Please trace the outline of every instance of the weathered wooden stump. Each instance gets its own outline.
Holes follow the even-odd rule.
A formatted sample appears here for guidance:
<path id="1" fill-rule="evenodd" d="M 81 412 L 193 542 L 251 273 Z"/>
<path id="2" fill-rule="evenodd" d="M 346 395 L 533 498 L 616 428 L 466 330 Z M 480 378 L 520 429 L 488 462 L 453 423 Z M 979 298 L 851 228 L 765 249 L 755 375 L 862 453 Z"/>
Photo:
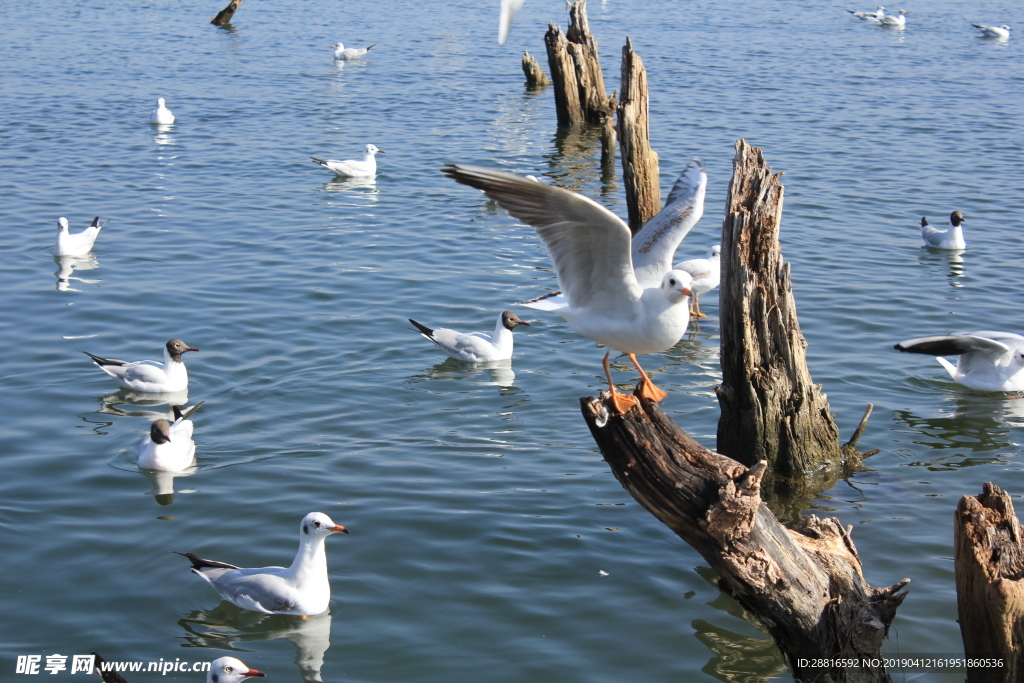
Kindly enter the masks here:
<path id="1" fill-rule="evenodd" d="M 615 121 L 613 116 L 609 115 L 606 119 L 602 128 L 601 139 L 601 163 L 603 176 L 614 175 L 614 165 L 616 153 L 617 138 Z M 617 92 L 614 92 L 609 98 L 609 111 L 616 111 Z"/>
<path id="2" fill-rule="evenodd" d="M 967 658 L 1003 658 L 1003 667 L 968 667 L 966 680 L 970 683 L 1007 683 L 1024 680 L 1024 548 L 1022 544 L 1020 526 L 1008 494 L 989 481 L 983 485 L 983 493 L 976 498 L 966 495 L 961 498 L 956 511 L 954 529 L 954 557 L 959 623 Z"/>
<path id="3" fill-rule="evenodd" d="M 907 594 L 908 578 L 882 590 L 870 587 L 863 578 L 861 562 L 850 535 L 852 527 L 844 528 L 836 518 L 803 517 L 793 530 L 784 527 L 761 500 L 760 485 L 768 464 L 762 461 L 749 468 L 729 457 L 707 450 L 684 432 L 653 403 L 635 393 L 639 404 L 622 416 L 616 411 L 605 393 L 601 399 L 581 398 L 581 411 L 606 461 L 623 487 L 643 506 L 699 552 L 721 578 L 719 586 L 759 619 L 785 656 L 799 681 L 850 683 L 891 681 L 884 668 L 811 666 L 816 658 L 877 658 L 895 613 Z"/>
<path id="4" fill-rule="evenodd" d="M 212 19 L 210 23 L 219 26 L 223 26 L 228 24 L 243 0 L 231 0 L 231 2 Z"/>
<path id="5" fill-rule="evenodd" d="M 617 124 L 620 146 L 629 225 L 634 235 L 649 220 L 661 210 L 658 155 L 650 148 L 648 119 L 649 103 L 647 80 L 643 62 L 631 47 L 631 42 L 628 38 L 622 52 L 621 89 L 617 112 Z"/>
<path id="6" fill-rule="evenodd" d="M 610 114 L 601 71 L 596 40 L 590 35 L 586 13 L 586 0 L 575 0 L 570 7 L 570 24 L 565 35 L 554 23 L 550 24 L 545 39 L 554 91 L 557 117 L 559 125 L 568 125 L 585 122 L 600 124 Z"/>
<path id="7" fill-rule="evenodd" d="M 550 85 L 551 81 L 549 80 L 536 59 L 528 52 L 524 52 L 521 63 L 522 69 L 526 78 L 526 86 L 529 88 L 537 88 Z"/>
<path id="8" fill-rule="evenodd" d="M 813 385 L 806 361 L 807 343 L 799 328 L 788 263 L 783 262 L 779 237 L 784 189 L 779 179 L 782 173 L 772 174 L 759 149 L 738 140 L 722 233 L 722 280 L 720 289 L 722 386 L 715 388 L 722 409 L 717 432 L 717 450 L 750 465 L 765 459 L 776 473 L 797 476 L 826 467 L 841 467 L 845 460 L 840 450 L 838 430 L 820 385 Z"/>

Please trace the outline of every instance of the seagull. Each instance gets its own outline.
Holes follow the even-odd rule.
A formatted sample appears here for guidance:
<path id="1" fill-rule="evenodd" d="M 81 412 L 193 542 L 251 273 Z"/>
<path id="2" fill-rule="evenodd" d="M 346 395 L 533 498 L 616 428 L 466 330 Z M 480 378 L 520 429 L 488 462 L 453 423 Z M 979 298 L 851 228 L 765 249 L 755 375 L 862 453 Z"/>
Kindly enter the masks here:
<path id="1" fill-rule="evenodd" d="M 499 45 L 504 45 L 507 39 L 511 24 L 515 14 L 523 4 L 524 0 L 501 0 L 500 8 L 498 41 Z"/>
<path id="2" fill-rule="evenodd" d="M 986 37 L 1006 39 L 1010 37 L 1011 27 L 1007 25 L 995 26 L 988 26 L 980 24 L 971 24 L 982 32 L 982 37 Z"/>
<path id="3" fill-rule="evenodd" d="M 193 425 L 190 418 L 204 402 L 201 402 L 184 413 L 178 406 L 173 406 L 175 421 L 171 423 L 165 419 L 158 419 L 151 424 L 150 433 L 141 441 L 138 462 L 140 468 L 177 472 L 184 470 L 194 463 L 195 445 L 192 439 Z"/>
<path id="4" fill-rule="evenodd" d="M 58 217 L 58 233 L 56 242 L 53 252 L 55 256 L 85 256 L 91 251 L 101 229 L 110 220 L 100 223 L 98 215 L 93 220 L 90 226 L 78 234 L 71 234 L 69 230 L 69 223 L 66 217 Z"/>
<path id="5" fill-rule="evenodd" d="M 367 144 L 364 149 L 364 156 L 362 160 L 327 160 L 311 157 L 313 161 L 334 172 L 337 176 L 350 177 L 363 177 L 375 175 L 376 171 L 375 154 L 385 152 L 372 144 Z"/>
<path id="6" fill-rule="evenodd" d="M 165 101 L 162 97 L 157 100 L 158 107 L 151 112 L 150 121 L 151 124 L 172 124 L 175 120 L 173 113 L 165 105 Z"/>
<path id="7" fill-rule="evenodd" d="M 631 232 L 624 222 L 597 202 L 574 192 L 534 182 L 511 173 L 477 166 L 446 164 L 441 172 L 458 182 L 481 190 L 517 219 L 534 227 L 552 259 L 559 285 L 567 304 L 560 312 L 574 331 L 628 355 L 641 376 L 640 395 L 654 401 L 663 400 L 668 394 L 655 386 L 640 366 L 634 354 L 661 352 L 671 347 L 681 338 L 689 322 L 690 274 L 679 270 L 667 270 L 658 286 L 642 287 L 635 274 L 630 249 Z M 615 408 L 621 413 L 629 409 L 635 399 L 618 393 L 611 380 L 608 351 L 603 362 Z"/>
<path id="8" fill-rule="evenodd" d="M 1024 336 L 1008 332 L 992 331 L 977 331 L 955 335 L 943 335 L 910 339 L 900 342 L 893 347 L 900 351 L 932 355 L 949 373 L 954 381 L 974 390 L 1014 392 L 1024 391 Z M 956 366 L 941 356 L 959 355 Z"/>
<path id="9" fill-rule="evenodd" d="M 365 48 L 345 48 L 341 41 L 330 46 L 334 51 L 334 58 L 338 60 L 344 60 L 346 61 L 362 57 L 370 51 L 377 44 L 372 44 Z"/>
<path id="10" fill-rule="evenodd" d="M 665 274 L 673 268 L 672 261 L 678 246 L 702 216 L 707 182 L 707 176 L 702 160 L 697 157 L 690 162 L 677 179 L 662 210 L 647 222 L 631 240 L 632 268 L 639 284 L 644 289 L 660 286 Z M 519 304 L 530 308 L 562 314 L 568 305 L 565 298 L 559 291 Z"/>
<path id="11" fill-rule="evenodd" d="M 513 349 L 513 339 L 512 330 L 517 326 L 530 324 L 509 311 L 504 311 L 498 317 L 494 332 L 490 335 L 480 332 L 466 333 L 444 328 L 431 329 L 412 319 L 408 319 L 421 333 L 424 337 L 433 342 L 451 357 L 457 360 L 477 363 L 506 360 L 511 358 Z"/>
<path id="12" fill-rule="evenodd" d="M 857 19 L 879 22 L 884 13 L 885 8 L 882 6 L 878 6 L 876 12 L 860 12 L 852 10 L 846 10 L 850 13 L 853 14 Z"/>
<path id="13" fill-rule="evenodd" d="M 701 313 L 699 307 L 699 294 L 713 290 L 719 286 L 721 271 L 720 263 L 721 245 L 715 245 L 708 250 L 705 258 L 688 260 L 675 265 L 674 269 L 686 271 L 694 278 L 690 287 L 694 300 L 694 310 L 691 310 L 690 315 L 700 318 L 707 317 Z"/>
<path id="14" fill-rule="evenodd" d="M 188 388 L 187 370 L 180 356 L 186 352 L 200 350 L 189 346 L 180 339 L 171 339 L 165 344 L 164 362 L 149 360 L 130 362 L 114 359 L 107 359 L 82 351 L 88 356 L 106 373 L 117 380 L 124 387 L 135 391 L 156 393 L 177 392 Z"/>
<path id="15" fill-rule="evenodd" d="M 886 27 L 903 28 L 905 25 L 905 18 L 908 13 L 906 10 L 900 9 L 897 15 L 888 15 L 882 14 L 879 19 L 881 26 Z"/>
<path id="16" fill-rule="evenodd" d="M 302 519 L 299 531 L 299 549 L 290 567 L 240 568 L 226 563 L 202 559 L 191 553 L 175 553 L 187 557 L 192 563 L 191 571 L 205 580 L 226 600 L 241 608 L 262 613 L 307 616 L 319 614 L 327 610 L 330 598 L 330 589 L 324 543 L 327 536 L 333 533 L 350 533 L 344 526 L 336 525 L 325 513 L 311 512 Z"/>
<path id="17" fill-rule="evenodd" d="M 926 217 L 921 218 L 921 233 L 925 246 L 943 249 L 959 250 L 967 247 L 964 239 L 961 225 L 966 222 L 961 211 L 953 211 L 950 217 L 951 227 L 946 229 L 940 229 L 928 224 Z"/>

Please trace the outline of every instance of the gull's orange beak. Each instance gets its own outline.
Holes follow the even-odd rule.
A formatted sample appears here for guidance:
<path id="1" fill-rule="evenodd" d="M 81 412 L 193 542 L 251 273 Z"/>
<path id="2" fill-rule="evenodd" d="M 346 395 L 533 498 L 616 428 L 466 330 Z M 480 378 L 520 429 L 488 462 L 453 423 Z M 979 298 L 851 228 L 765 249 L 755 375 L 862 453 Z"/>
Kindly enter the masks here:
<path id="1" fill-rule="evenodd" d="M 332 532 L 350 534 L 346 527 L 340 525 L 336 525 L 329 528 Z"/>
<path id="2" fill-rule="evenodd" d="M 692 294 L 690 289 L 688 288 L 685 288 L 681 289 L 676 291 L 678 291 L 685 296 L 691 296 Z"/>

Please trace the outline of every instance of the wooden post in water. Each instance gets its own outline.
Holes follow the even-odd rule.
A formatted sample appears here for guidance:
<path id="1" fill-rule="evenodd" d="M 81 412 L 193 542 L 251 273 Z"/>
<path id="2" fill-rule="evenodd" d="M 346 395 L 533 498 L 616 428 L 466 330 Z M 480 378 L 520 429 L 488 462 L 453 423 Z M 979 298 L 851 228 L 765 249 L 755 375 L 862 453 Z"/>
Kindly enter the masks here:
<path id="1" fill-rule="evenodd" d="M 617 142 L 617 138 L 615 122 L 615 117 L 609 115 L 605 120 L 601 136 L 601 163 L 603 176 L 614 176 L 614 171 L 615 153 Z M 616 111 L 617 92 L 614 92 L 609 98 L 608 106 L 610 111 Z"/>
<path id="2" fill-rule="evenodd" d="M 966 658 L 985 658 L 1002 657 L 1002 667 L 967 668 L 967 683 L 1010 683 L 1024 679 L 1024 546 L 1021 539 L 1021 530 L 1009 495 L 989 481 L 983 485 L 983 493 L 976 498 L 966 495 L 961 498 L 956 511 L 954 529 L 954 560 L 959 620 Z"/>
<path id="3" fill-rule="evenodd" d="M 570 25 L 565 35 L 554 23 L 550 24 L 545 39 L 549 62 L 549 69 L 554 87 L 556 110 L 559 125 L 569 125 L 586 122 L 600 124 L 610 114 L 598 57 L 597 42 L 589 32 L 585 6 L 587 0 L 575 0 L 570 7 Z"/>
<path id="4" fill-rule="evenodd" d="M 543 71 L 537 60 L 528 52 L 524 52 L 521 63 L 523 71 L 526 77 L 526 86 L 531 89 L 546 86 L 552 84 Z"/>
<path id="5" fill-rule="evenodd" d="M 240 5 L 243 0 L 231 0 L 231 2 L 212 19 L 210 23 L 219 26 L 223 26 L 229 23 L 233 15 Z"/>
<path id="6" fill-rule="evenodd" d="M 797 681 L 875 683 L 892 681 L 883 666 L 845 667 L 813 666 L 814 662 L 881 657 L 881 646 L 898 607 L 907 595 L 908 578 L 883 589 L 872 588 L 864 580 L 861 561 L 851 538 L 852 527 L 844 528 L 836 518 L 803 517 L 793 529 L 785 528 L 762 501 L 759 487 L 768 467 L 764 460 L 750 467 L 702 447 L 662 412 L 658 405 L 634 393 L 639 404 L 620 416 L 605 392 L 602 398 L 581 397 L 581 411 L 604 457 L 620 484 L 643 506 L 701 554 L 721 578 L 719 586 L 761 621 L 785 656 Z"/>
<path id="7" fill-rule="evenodd" d="M 649 141 L 648 112 L 648 89 L 645 70 L 641 58 L 632 50 L 631 41 L 627 38 L 623 51 L 621 74 L 621 92 L 617 110 L 618 130 L 629 225 L 635 235 L 649 219 L 658 214 L 661 208 L 658 155 L 651 149 Z"/>
<path id="8" fill-rule="evenodd" d="M 839 446 L 839 435 L 825 396 L 812 381 L 804 356 L 807 343 L 800 330 L 791 284 L 789 264 L 783 262 L 779 240 L 783 195 L 780 173 L 773 175 L 760 150 L 741 140 L 737 141 L 722 237 L 722 272 L 720 296 L 722 385 L 716 388 L 721 410 L 717 433 L 717 450 L 749 465 L 765 460 L 774 472 L 796 476 L 828 466 L 838 467 L 844 461 Z"/>

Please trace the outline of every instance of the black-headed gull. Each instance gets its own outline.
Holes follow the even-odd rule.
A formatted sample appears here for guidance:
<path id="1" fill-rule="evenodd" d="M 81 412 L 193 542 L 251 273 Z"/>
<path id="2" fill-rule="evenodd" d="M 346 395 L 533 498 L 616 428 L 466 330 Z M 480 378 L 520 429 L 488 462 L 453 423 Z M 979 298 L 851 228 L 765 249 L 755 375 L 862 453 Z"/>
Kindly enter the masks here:
<path id="1" fill-rule="evenodd" d="M 334 51 L 334 58 L 337 60 L 342 60 L 346 61 L 362 57 L 368 53 L 376 44 L 372 44 L 364 48 L 345 48 L 342 42 L 338 42 L 331 46 Z"/>
<path id="2" fill-rule="evenodd" d="M 694 301 L 694 308 L 690 314 L 699 318 L 707 316 L 701 313 L 699 307 L 699 294 L 708 292 L 718 287 L 720 283 L 721 268 L 720 263 L 721 245 L 714 245 L 708 251 L 705 258 L 688 260 L 675 265 L 675 269 L 682 270 L 692 275 L 693 281 L 690 287 Z"/>
<path id="3" fill-rule="evenodd" d="M 364 149 L 364 156 L 362 160 L 335 160 L 310 157 L 313 161 L 334 172 L 337 176 L 350 177 L 363 177 L 375 175 L 376 171 L 375 155 L 384 152 L 372 144 L 367 144 Z"/>
<path id="4" fill-rule="evenodd" d="M 853 15 L 858 19 L 876 22 L 879 22 L 884 13 L 885 8 L 882 6 L 878 6 L 876 11 L 872 12 L 868 12 L 866 11 L 860 12 L 852 10 L 846 10 Z"/>
<path id="5" fill-rule="evenodd" d="M 974 390 L 1011 392 L 1024 391 L 1024 336 L 1008 332 L 992 331 L 977 331 L 956 335 L 943 335 L 910 339 L 898 343 L 893 347 L 904 352 L 934 355 L 956 382 Z M 956 366 L 941 356 L 959 356 Z"/>
<path id="6" fill-rule="evenodd" d="M 906 15 L 909 13 L 905 9 L 900 9 L 897 15 L 887 15 L 883 14 L 879 19 L 879 22 L 882 27 L 899 28 L 905 28 Z"/>
<path id="7" fill-rule="evenodd" d="M 535 228 L 553 261 L 559 285 L 567 304 L 560 312 L 575 332 L 627 354 L 641 375 L 640 394 L 657 402 L 668 395 L 654 385 L 640 366 L 635 354 L 662 352 L 678 342 L 688 326 L 691 276 L 683 271 L 669 269 L 657 286 L 644 287 L 638 282 L 632 263 L 630 230 L 624 222 L 598 203 L 577 193 L 535 182 L 508 172 L 474 166 L 447 164 L 441 171 L 448 177 L 482 191 L 517 219 Z M 633 402 L 632 397 L 619 394 L 612 383 L 606 354 L 604 364 L 615 406 L 623 413 Z"/>
<path id="8" fill-rule="evenodd" d="M 494 332 L 490 335 L 480 332 L 466 333 L 444 328 L 429 328 L 412 319 L 408 319 L 420 332 L 423 336 L 434 343 L 453 359 L 475 363 L 506 360 L 511 358 L 513 350 L 513 339 L 512 330 L 517 326 L 530 324 L 509 311 L 503 311 L 498 317 Z"/>
<path id="9" fill-rule="evenodd" d="M 702 160 L 698 158 L 691 161 L 677 179 L 662 210 L 645 224 L 632 239 L 630 247 L 634 274 L 641 287 L 645 289 L 660 286 L 665 274 L 673 268 L 672 261 L 678 246 L 702 216 L 707 182 L 707 176 Z M 561 314 L 567 303 L 560 291 L 518 304 L 529 308 Z"/>
<path id="10" fill-rule="evenodd" d="M 155 393 L 167 393 L 178 392 L 188 388 L 188 374 L 181 357 L 184 352 L 200 350 L 188 345 L 180 339 L 171 339 L 164 346 L 164 362 L 149 360 L 130 362 L 114 359 L 107 359 L 83 351 L 96 365 L 126 388 L 137 391 Z"/>
<path id="11" fill-rule="evenodd" d="M 349 533 L 345 527 L 335 524 L 325 513 L 311 512 L 304 517 L 299 528 L 299 549 L 290 567 L 240 568 L 226 563 L 202 559 L 191 553 L 176 553 L 187 557 L 192 563 L 192 572 L 203 578 L 226 600 L 241 608 L 262 613 L 304 616 L 319 614 L 327 610 L 331 594 L 326 562 L 325 539 L 332 533 Z"/>
<path id="12" fill-rule="evenodd" d="M 999 38 L 1004 39 L 1009 38 L 1011 30 L 1011 27 L 1007 25 L 995 26 L 988 26 L 974 23 L 971 25 L 980 30 L 983 37 Z"/>
<path id="13" fill-rule="evenodd" d="M 152 111 L 150 118 L 150 124 L 173 124 L 175 120 L 173 113 L 166 107 L 164 98 L 160 97 L 157 101 L 158 107 Z"/>
<path id="14" fill-rule="evenodd" d="M 201 402 L 183 413 L 177 405 L 173 407 L 175 418 L 173 424 L 165 419 L 158 419 L 151 424 L 150 433 L 141 441 L 138 462 L 140 468 L 175 472 L 179 472 L 191 466 L 195 460 L 195 446 L 192 436 L 194 428 L 190 418 L 205 402 Z"/>
<path id="15" fill-rule="evenodd" d="M 109 221 L 99 222 L 98 216 L 93 219 L 90 226 L 79 233 L 75 234 L 70 233 L 68 218 L 58 217 L 58 233 L 53 252 L 54 256 L 83 256 L 88 254 L 92 249 L 102 227 Z"/>
<path id="16" fill-rule="evenodd" d="M 926 217 L 921 218 L 921 232 L 923 240 L 926 246 L 935 248 L 959 250 L 967 248 L 961 225 L 966 221 L 961 211 L 953 211 L 950 216 L 951 227 L 946 229 L 937 228 L 928 224 Z"/>

